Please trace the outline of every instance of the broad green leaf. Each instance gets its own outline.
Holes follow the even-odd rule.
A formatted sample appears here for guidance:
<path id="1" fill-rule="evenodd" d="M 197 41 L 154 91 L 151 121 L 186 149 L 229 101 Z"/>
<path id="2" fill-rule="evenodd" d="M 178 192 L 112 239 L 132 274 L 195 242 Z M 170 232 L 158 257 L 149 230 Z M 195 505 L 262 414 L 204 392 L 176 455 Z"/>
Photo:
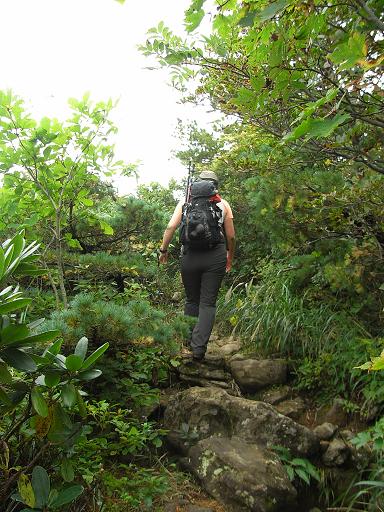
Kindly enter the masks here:
<path id="1" fill-rule="evenodd" d="M 26 338 L 29 334 L 29 330 L 27 326 L 23 324 L 11 324 L 0 331 L 0 335 L 1 345 L 8 345 L 17 342 Z"/>
<path id="2" fill-rule="evenodd" d="M 19 298 L 21 299 L 16 299 L 6 303 L 0 304 L 0 315 L 8 314 L 8 313 L 16 311 L 20 309 L 24 308 L 32 302 L 32 299 L 26 298 Z"/>
<path id="3" fill-rule="evenodd" d="M 60 374 L 57 372 L 47 372 L 44 376 L 44 381 L 46 386 L 50 388 L 53 388 L 59 384 L 60 380 Z"/>
<path id="4" fill-rule="evenodd" d="M 76 390 L 75 386 L 71 383 L 67 383 L 62 386 L 61 391 L 61 396 L 63 403 L 66 407 L 71 407 L 75 404 L 77 396 Z"/>
<path id="5" fill-rule="evenodd" d="M 337 97 L 339 90 L 338 88 L 331 88 L 325 96 L 314 102 L 309 103 L 307 107 L 305 108 L 294 122 L 293 124 L 304 118 L 311 116 L 319 107 L 324 105 L 333 100 Z"/>
<path id="6" fill-rule="evenodd" d="M 257 19 L 258 19 L 262 22 L 267 21 L 273 18 L 277 14 L 286 8 L 291 2 L 291 0 L 278 0 L 275 2 L 273 2 L 262 10 L 260 14 L 257 15 Z"/>
<path id="7" fill-rule="evenodd" d="M 0 245 L 0 281 L 3 276 L 5 269 L 5 262 L 4 251 L 2 247 Z"/>
<path id="8" fill-rule="evenodd" d="M 254 90 L 250 90 L 244 87 L 241 87 L 238 91 L 237 97 L 232 100 L 234 104 L 239 105 L 237 106 L 245 107 L 248 109 L 254 109 L 254 107 L 257 101 L 257 95 Z"/>
<path id="9" fill-rule="evenodd" d="M 186 56 L 185 52 L 171 52 L 173 53 L 168 53 L 164 58 L 165 62 L 170 65 L 178 65 L 184 62 L 186 58 Z"/>
<path id="10" fill-rule="evenodd" d="M 372 362 L 370 361 L 367 362 L 359 366 L 354 367 L 354 369 L 370 370 L 372 366 Z"/>
<path id="11" fill-rule="evenodd" d="M 0 387 L 0 402 L 8 406 L 12 406 L 13 403 L 10 396 Z"/>
<path id="12" fill-rule="evenodd" d="M 4 363 L 0 363 L 0 383 L 5 384 L 10 384 L 12 381 L 12 376 L 9 371 L 7 365 Z"/>
<path id="13" fill-rule="evenodd" d="M 332 134 L 333 131 L 344 122 L 350 118 L 350 114 L 343 114 L 339 113 L 336 116 L 323 119 L 306 119 L 297 127 L 291 132 L 285 136 L 283 140 L 289 141 L 298 139 L 299 138 L 305 136 L 306 139 L 313 138 L 319 138 L 326 137 Z"/>
<path id="14" fill-rule="evenodd" d="M 45 350 L 43 355 L 45 355 L 47 353 L 56 356 L 58 355 L 62 345 L 63 341 L 63 339 L 59 339 L 56 341 L 49 347 Z"/>
<path id="15" fill-rule="evenodd" d="M 371 369 L 373 371 L 384 370 L 384 359 L 383 357 L 373 358 Z"/>
<path id="16" fill-rule="evenodd" d="M 65 363 L 66 367 L 69 371 L 78 371 L 82 366 L 83 362 L 82 358 L 77 355 L 73 354 L 72 354 L 68 356 L 67 355 Z"/>
<path id="17" fill-rule="evenodd" d="M 113 230 L 112 226 L 111 226 L 106 222 L 105 221 L 100 219 L 99 221 L 101 229 L 102 229 L 104 233 L 108 235 L 112 235 L 114 234 L 114 230 Z"/>
<path id="18" fill-rule="evenodd" d="M 185 13 L 185 25 L 187 32 L 192 32 L 199 26 L 201 22 L 204 17 L 204 11 L 202 7 L 205 1 L 206 0 L 193 0 L 190 6 Z"/>
<path id="19" fill-rule="evenodd" d="M 69 482 L 73 481 L 74 477 L 74 471 L 73 466 L 70 460 L 66 458 L 64 458 L 61 464 L 60 469 L 61 474 L 64 480 L 64 481 Z"/>
<path id="20" fill-rule="evenodd" d="M 319 482 L 321 481 L 321 477 L 320 474 L 316 468 L 310 463 L 308 463 L 306 467 L 306 469 L 310 476 Z"/>
<path id="21" fill-rule="evenodd" d="M 83 491 L 83 487 L 79 485 L 75 485 L 77 486 L 72 486 L 60 492 L 56 499 L 50 504 L 54 508 L 58 508 L 68 503 L 70 503 L 74 501 Z"/>
<path id="22" fill-rule="evenodd" d="M 38 414 L 43 417 L 47 417 L 48 413 L 48 406 L 46 401 L 43 395 L 38 387 L 34 387 L 32 390 L 31 395 L 32 404 L 37 414 Z"/>
<path id="23" fill-rule="evenodd" d="M 68 430 L 72 429 L 73 425 L 70 417 L 63 408 L 60 403 L 56 403 L 53 408 L 53 424 L 52 426 L 54 430 L 66 429 Z"/>
<path id="24" fill-rule="evenodd" d="M 364 34 L 358 32 L 354 32 L 347 41 L 340 44 L 334 49 L 333 53 L 328 56 L 334 63 L 339 65 L 339 70 L 344 70 L 349 69 L 355 65 L 361 60 L 364 61 L 367 54 L 367 47 Z"/>
<path id="25" fill-rule="evenodd" d="M 31 420 L 31 426 L 35 428 L 36 434 L 36 436 L 40 439 L 42 439 L 47 436 L 52 424 L 52 417 L 51 410 L 49 409 L 47 417 L 43 417 L 38 415 L 34 416 Z"/>
<path id="26" fill-rule="evenodd" d="M 285 49 L 285 47 L 283 41 L 279 40 L 275 42 L 274 42 L 270 50 L 269 62 L 271 66 L 278 66 L 282 63 L 284 55 Z"/>
<path id="27" fill-rule="evenodd" d="M 89 207 L 94 205 L 94 203 L 92 199 L 88 198 L 82 198 L 80 202 L 85 206 L 89 206 Z"/>
<path id="28" fill-rule="evenodd" d="M 295 468 L 295 473 L 303 480 L 309 485 L 310 483 L 310 479 L 307 472 L 304 470 L 300 468 Z"/>
<path id="29" fill-rule="evenodd" d="M 21 497 L 24 503 L 29 506 L 33 508 L 35 507 L 35 497 L 33 489 L 30 481 L 27 475 L 21 474 L 18 480 L 18 490 Z"/>
<path id="30" fill-rule="evenodd" d="M 90 369 L 83 372 L 80 372 L 77 376 L 78 379 L 88 381 L 88 380 L 92 380 L 99 377 L 102 373 L 102 371 L 98 369 Z"/>
<path id="31" fill-rule="evenodd" d="M 85 360 L 82 366 L 83 370 L 87 369 L 88 368 L 95 363 L 97 359 L 99 359 L 104 352 L 108 349 L 109 345 L 109 343 L 105 343 L 95 351 L 86 359 Z"/>
<path id="32" fill-rule="evenodd" d="M 32 486 L 34 493 L 36 502 L 35 506 L 42 508 L 48 503 L 48 499 L 50 491 L 50 480 L 49 476 L 47 472 L 43 467 L 39 466 L 35 466 L 32 473 Z"/>
<path id="33" fill-rule="evenodd" d="M 36 371 L 37 366 L 33 359 L 27 354 L 21 350 L 14 348 L 7 348 L 1 352 L 1 357 L 12 367 L 22 371 L 31 372 Z"/>
<path id="34" fill-rule="evenodd" d="M 85 418 L 87 413 L 86 412 L 86 407 L 83 399 L 78 389 L 77 392 L 77 397 L 76 395 L 77 404 L 79 408 L 80 416 L 81 414 L 82 418 Z"/>
<path id="35" fill-rule="evenodd" d="M 291 481 L 293 481 L 295 476 L 293 468 L 289 466 L 286 465 L 284 466 L 290 480 Z"/>
<path id="36" fill-rule="evenodd" d="M 86 337 L 82 337 L 78 342 L 75 348 L 75 355 L 76 355 L 81 358 L 82 361 L 84 361 L 88 348 L 88 340 Z"/>
<path id="37" fill-rule="evenodd" d="M 56 330 L 51 330 L 38 334 L 29 336 L 17 343 L 16 344 L 17 346 L 33 344 L 37 343 L 50 341 L 60 335 L 60 331 Z"/>
<path id="38" fill-rule="evenodd" d="M 46 274 L 48 272 L 44 269 L 40 269 L 35 265 L 30 263 L 22 262 L 18 265 L 18 266 L 14 273 L 14 275 L 36 276 L 41 276 Z"/>

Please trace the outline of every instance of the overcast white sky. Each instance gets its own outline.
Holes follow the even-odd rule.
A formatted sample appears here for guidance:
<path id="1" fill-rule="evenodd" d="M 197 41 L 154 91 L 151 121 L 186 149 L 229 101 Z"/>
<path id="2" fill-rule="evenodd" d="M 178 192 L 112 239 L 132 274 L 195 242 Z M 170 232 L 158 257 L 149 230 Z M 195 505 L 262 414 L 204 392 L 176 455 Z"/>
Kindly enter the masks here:
<path id="1" fill-rule="evenodd" d="M 179 142 L 173 137 L 177 119 L 190 120 L 195 119 L 205 126 L 214 116 L 194 107 L 178 104 L 179 94 L 167 84 L 169 78 L 166 70 L 152 71 L 144 69 L 150 62 L 138 52 L 137 45 L 145 41 L 147 30 L 162 20 L 179 35 L 183 28 L 183 14 L 190 0 L 147 0 L 135 1 L 127 0 L 123 6 L 114 0 L 0 0 L 1 19 L 0 44 L 2 51 L 0 74 L 0 89 L 10 88 L 27 101 L 29 111 L 37 118 L 45 116 L 65 119 L 69 111 L 66 100 L 70 97 L 79 98 L 88 90 L 94 100 L 121 99 L 113 117 L 119 129 L 119 134 L 116 141 L 118 157 L 130 162 L 141 160 L 140 182 L 158 181 L 166 185 L 171 176 L 182 177 L 186 171 L 170 154 Z M 126 193 L 132 189 L 132 182 L 124 178 L 118 182 L 119 192 Z"/>

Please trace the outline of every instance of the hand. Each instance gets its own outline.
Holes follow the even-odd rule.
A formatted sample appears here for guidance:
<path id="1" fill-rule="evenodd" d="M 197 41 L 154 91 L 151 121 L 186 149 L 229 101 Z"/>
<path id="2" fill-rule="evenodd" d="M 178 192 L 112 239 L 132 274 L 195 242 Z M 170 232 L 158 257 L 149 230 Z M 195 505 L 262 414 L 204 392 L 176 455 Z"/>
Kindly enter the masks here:
<path id="1" fill-rule="evenodd" d="M 166 253 L 160 253 L 159 258 L 159 263 L 162 264 L 166 264 L 168 261 L 168 252 L 164 252 Z"/>
<path id="2" fill-rule="evenodd" d="M 228 257 L 227 255 L 226 269 L 226 273 L 229 273 L 231 270 L 232 266 L 232 262 Z"/>

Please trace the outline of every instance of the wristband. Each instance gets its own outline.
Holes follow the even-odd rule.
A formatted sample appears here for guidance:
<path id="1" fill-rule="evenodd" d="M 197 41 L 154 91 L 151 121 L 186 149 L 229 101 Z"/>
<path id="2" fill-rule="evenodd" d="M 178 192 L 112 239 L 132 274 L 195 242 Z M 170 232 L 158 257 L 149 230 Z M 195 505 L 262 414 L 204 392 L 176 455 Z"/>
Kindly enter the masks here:
<path id="1" fill-rule="evenodd" d="M 169 251 L 167 249 L 163 250 L 164 249 L 159 248 L 159 252 L 163 254 L 167 253 Z"/>

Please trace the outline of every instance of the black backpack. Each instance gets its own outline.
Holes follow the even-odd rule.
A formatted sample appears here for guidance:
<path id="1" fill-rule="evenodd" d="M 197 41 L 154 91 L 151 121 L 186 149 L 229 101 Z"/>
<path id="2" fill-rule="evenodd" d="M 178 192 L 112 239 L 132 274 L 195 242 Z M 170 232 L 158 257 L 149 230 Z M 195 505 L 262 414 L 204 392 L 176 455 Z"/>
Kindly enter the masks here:
<path id="1" fill-rule="evenodd" d="M 191 197 L 190 202 L 185 203 L 183 207 L 182 220 L 180 228 L 180 242 L 185 246 L 191 249 L 200 250 L 205 250 L 213 248 L 218 244 L 224 242 L 224 238 L 222 230 L 223 220 L 223 210 L 214 202 L 209 199 L 217 193 L 213 183 L 209 181 L 204 180 L 195 182 L 191 185 Z"/>

